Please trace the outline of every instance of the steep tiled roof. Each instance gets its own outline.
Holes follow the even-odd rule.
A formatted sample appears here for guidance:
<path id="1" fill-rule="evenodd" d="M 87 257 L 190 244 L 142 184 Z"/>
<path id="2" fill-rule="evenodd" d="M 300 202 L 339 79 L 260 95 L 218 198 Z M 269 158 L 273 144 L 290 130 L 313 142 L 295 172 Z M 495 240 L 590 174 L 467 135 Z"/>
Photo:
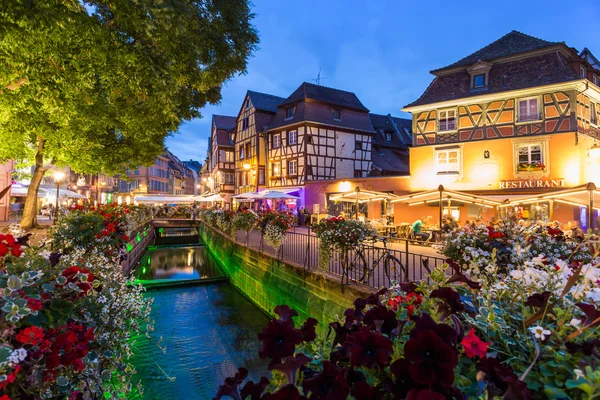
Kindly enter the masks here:
<path id="1" fill-rule="evenodd" d="M 400 147 L 404 147 L 410 144 L 411 140 L 410 136 L 407 137 L 405 130 L 400 126 L 397 125 L 394 119 L 400 120 L 400 118 L 392 117 L 390 114 L 384 115 L 369 113 L 371 124 L 376 133 L 373 136 L 373 143 L 377 145 Z M 390 133 L 392 138 L 391 142 L 385 140 L 385 133 Z"/>
<path id="2" fill-rule="evenodd" d="M 446 75 L 436 77 L 420 98 L 405 107 L 416 106 L 476 96 L 486 94 L 528 88 L 581 79 L 570 67 L 567 59 L 561 53 L 556 52 L 536 56 L 524 59 L 509 62 L 494 64 L 489 73 L 487 91 L 471 92 L 470 87 L 470 76 L 465 70 Z"/>
<path id="3" fill-rule="evenodd" d="M 447 69 L 469 66 L 480 60 L 484 61 L 488 61 L 517 54 L 527 52 L 561 44 L 560 42 L 554 42 L 546 41 L 514 30 L 504 36 L 481 49 L 458 61 L 445 67 L 432 71 L 434 73 Z"/>
<path id="4" fill-rule="evenodd" d="M 237 123 L 236 117 L 231 116 L 217 115 L 213 115 L 214 124 L 217 129 L 220 129 L 228 131 L 236 127 L 236 121 Z"/>
<path id="5" fill-rule="evenodd" d="M 376 151 L 373 149 L 371 156 L 373 165 L 373 169 L 370 174 L 370 176 L 380 176 L 409 175 L 409 156 L 408 151 L 388 148 L 381 148 Z"/>
<path id="6" fill-rule="evenodd" d="M 329 104 L 360 111 L 369 111 L 360 101 L 356 95 L 352 92 L 336 89 L 304 82 L 287 98 L 279 105 L 282 106 L 292 104 L 309 99 Z"/>
<path id="7" fill-rule="evenodd" d="M 277 112 L 277 106 L 285 99 L 281 97 L 254 91 L 248 90 L 247 94 L 250 98 L 252 104 L 254 108 L 261 111 L 265 111 L 275 113 Z"/>

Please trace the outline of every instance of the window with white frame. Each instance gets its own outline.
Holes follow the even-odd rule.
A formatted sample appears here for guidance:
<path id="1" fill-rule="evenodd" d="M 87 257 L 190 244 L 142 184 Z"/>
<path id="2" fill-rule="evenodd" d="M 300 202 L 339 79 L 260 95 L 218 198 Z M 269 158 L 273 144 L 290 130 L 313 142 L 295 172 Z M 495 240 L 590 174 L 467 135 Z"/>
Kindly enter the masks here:
<path id="1" fill-rule="evenodd" d="M 390 133 L 385 133 L 385 139 L 387 142 L 391 142 L 392 140 L 392 134 Z"/>
<path id="2" fill-rule="evenodd" d="M 600 86 L 600 77 L 599 79 L 598 75 L 593 75 L 593 83 L 598 86 Z"/>
<path id="3" fill-rule="evenodd" d="M 272 148 L 280 148 L 281 146 L 281 134 L 279 133 L 272 135 Z"/>
<path id="4" fill-rule="evenodd" d="M 593 102 L 591 102 L 590 105 L 590 121 L 592 124 L 597 125 L 597 104 Z"/>
<path id="5" fill-rule="evenodd" d="M 231 185 L 235 183 L 234 180 L 234 173 L 225 173 L 225 184 L 231 184 Z"/>
<path id="6" fill-rule="evenodd" d="M 296 175 L 297 175 L 297 160 L 292 160 L 288 161 L 288 169 L 287 174 L 291 176 Z"/>
<path id="7" fill-rule="evenodd" d="M 281 176 L 281 163 L 279 162 L 274 162 L 276 163 L 272 163 L 272 174 L 273 176 L 277 177 Z"/>
<path id="8" fill-rule="evenodd" d="M 581 78 L 586 78 L 586 69 L 582 64 L 580 67 L 580 74 Z"/>
<path id="9" fill-rule="evenodd" d="M 527 143 L 516 143 L 517 167 L 517 172 L 528 172 L 543 171 L 545 170 L 543 149 L 544 149 L 543 143 L 539 142 L 531 142 Z"/>
<path id="10" fill-rule="evenodd" d="M 232 151 L 225 151 L 225 155 L 224 160 L 225 162 L 230 163 L 234 162 L 234 152 Z"/>
<path id="11" fill-rule="evenodd" d="M 460 152 L 462 150 L 458 147 L 452 147 L 450 148 L 439 148 L 435 149 L 435 164 L 436 170 L 438 174 L 460 174 L 461 167 Z"/>
<path id="12" fill-rule="evenodd" d="M 445 132 L 452 131 L 456 130 L 456 109 L 449 109 L 447 110 L 440 110 L 438 113 L 438 132 Z"/>
<path id="13" fill-rule="evenodd" d="M 539 106 L 539 101 L 538 97 L 530 97 L 532 98 L 519 99 L 518 106 L 519 104 L 518 115 L 518 122 L 536 121 L 540 119 Z"/>
<path id="14" fill-rule="evenodd" d="M 297 144 L 297 132 L 295 131 L 289 131 L 287 134 L 287 139 L 288 145 Z"/>

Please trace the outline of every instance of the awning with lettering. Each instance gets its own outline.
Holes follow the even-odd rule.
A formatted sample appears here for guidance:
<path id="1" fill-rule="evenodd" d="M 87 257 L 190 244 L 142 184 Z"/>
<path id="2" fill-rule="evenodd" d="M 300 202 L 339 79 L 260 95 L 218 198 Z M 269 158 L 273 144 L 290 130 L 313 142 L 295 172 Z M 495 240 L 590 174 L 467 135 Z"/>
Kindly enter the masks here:
<path id="1" fill-rule="evenodd" d="M 519 198 L 511 198 L 500 207 L 516 206 L 552 201 L 581 207 L 592 208 L 596 210 L 600 210 L 600 190 L 598 190 L 595 184 L 590 182 L 590 183 L 573 188 L 542 194 L 526 196 L 519 196 Z"/>

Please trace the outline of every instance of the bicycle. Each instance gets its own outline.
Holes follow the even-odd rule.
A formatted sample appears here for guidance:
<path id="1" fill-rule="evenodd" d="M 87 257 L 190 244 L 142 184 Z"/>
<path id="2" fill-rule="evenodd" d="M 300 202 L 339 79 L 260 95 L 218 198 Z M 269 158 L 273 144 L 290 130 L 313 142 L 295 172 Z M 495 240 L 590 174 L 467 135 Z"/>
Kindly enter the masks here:
<path id="1" fill-rule="evenodd" d="M 393 284 L 390 272 L 394 272 L 394 277 L 396 277 L 399 270 L 401 278 L 402 280 L 409 274 L 406 268 L 398 258 L 393 255 L 391 250 L 387 246 L 388 237 L 377 236 L 373 236 L 368 238 L 356 248 L 352 260 L 348 266 L 350 271 L 357 267 L 358 271 L 362 265 L 362 276 L 356 281 L 361 282 L 368 282 L 371 274 L 379 265 L 383 265 L 385 276 L 387 277 L 389 285 Z M 373 246 L 377 241 L 381 241 L 383 243 L 383 247 L 381 253 L 378 257 L 374 257 L 370 267 L 365 256 L 365 243 L 371 243 Z"/>

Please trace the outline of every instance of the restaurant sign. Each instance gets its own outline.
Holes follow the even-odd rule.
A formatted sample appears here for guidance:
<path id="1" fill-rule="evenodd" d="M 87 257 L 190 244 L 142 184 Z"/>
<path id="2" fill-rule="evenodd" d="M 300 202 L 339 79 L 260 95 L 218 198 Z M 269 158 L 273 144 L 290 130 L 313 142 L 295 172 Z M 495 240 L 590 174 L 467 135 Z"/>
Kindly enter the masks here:
<path id="1" fill-rule="evenodd" d="M 499 189 L 515 189 L 538 188 L 560 188 L 565 187 L 565 179 L 561 178 L 557 179 L 547 179 L 531 179 L 509 180 L 501 180 L 499 183 Z"/>

